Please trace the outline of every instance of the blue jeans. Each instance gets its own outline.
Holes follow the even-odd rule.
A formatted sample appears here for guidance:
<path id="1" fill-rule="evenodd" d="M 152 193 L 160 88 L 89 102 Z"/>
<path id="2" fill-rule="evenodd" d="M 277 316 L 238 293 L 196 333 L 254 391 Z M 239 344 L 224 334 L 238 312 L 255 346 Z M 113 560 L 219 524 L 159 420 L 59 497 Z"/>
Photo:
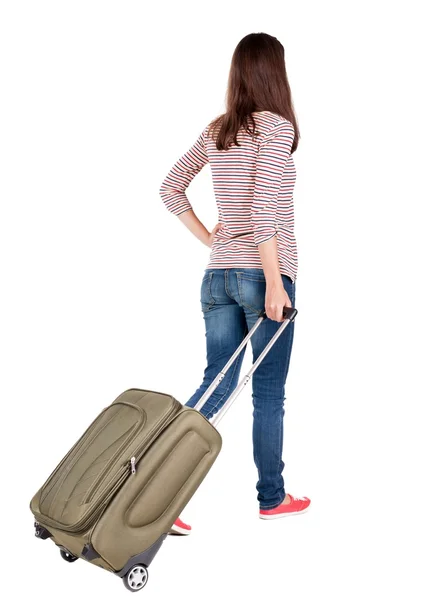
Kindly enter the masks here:
<path id="1" fill-rule="evenodd" d="M 206 269 L 201 284 L 201 306 L 205 322 L 207 362 L 202 383 L 186 404 L 191 407 L 195 405 L 233 354 L 264 308 L 266 284 L 263 270 L 255 268 L 230 268 L 226 269 Z M 252 376 L 253 420 L 253 454 L 258 473 L 257 485 L 259 508 L 270 509 L 279 505 L 286 498 L 282 473 L 285 464 L 282 459 L 285 388 L 294 336 L 294 321 L 288 325 Z M 234 362 L 227 374 L 200 411 L 209 419 L 220 409 L 238 383 L 245 348 Z M 282 323 L 267 318 L 263 321 L 251 339 L 253 360 L 257 358 Z M 295 304 L 295 285 L 288 276 L 282 275 L 283 283 L 294 308 Z"/>

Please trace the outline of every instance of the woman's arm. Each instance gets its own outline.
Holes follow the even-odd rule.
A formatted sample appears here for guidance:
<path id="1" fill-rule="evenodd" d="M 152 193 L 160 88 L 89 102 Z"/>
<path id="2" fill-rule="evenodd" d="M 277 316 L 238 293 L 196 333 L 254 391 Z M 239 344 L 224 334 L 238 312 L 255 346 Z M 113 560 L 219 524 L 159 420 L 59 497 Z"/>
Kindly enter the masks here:
<path id="1" fill-rule="evenodd" d="M 277 239 L 276 235 L 269 240 L 263 243 L 258 246 L 266 281 L 265 312 L 269 318 L 279 322 L 284 320 L 282 315 L 284 306 L 292 307 L 291 301 L 284 287 L 279 267 L 279 263 L 277 249 Z"/>
<path id="2" fill-rule="evenodd" d="M 223 225 L 217 224 L 211 233 L 208 231 L 195 214 L 186 194 L 187 188 L 193 179 L 209 161 L 204 141 L 206 129 L 204 129 L 190 149 L 175 163 L 163 181 L 159 191 L 161 197 L 167 209 L 178 217 L 194 236 L 210 248 L 212 246 L 213 238 L 216 233 Z"/>
<path id="3" fill-rule="evenodd" d="M 254 243 L 258 248 L 266 280 L 266 287 L 265 310 L 268 317 L 277 321 L 283 321 L 282 313 L 284 306 L 291 306 L 291 301 L 284 287 L 280 271 L 278 254 L 276 216 L 278 204 L 278 198 L 285 166 L 290 155 L 294 136 L 294 128 L 292 123 L 284 120 L 278 122 L 264 135 L 258 151 L 256 171 L 254 195 L 251 212 L 251 221 L 254 233 Z"/>
<path id="4" fill-rule="evenodd" d="M 273 285 L 281 283 L 282 285 L 282 280 L 279 266 L 279 262 L 277 248 L 277 239 L 276 235 L 265 242 L 261 243 L 258 248 L 266 280 L 267 283 Z"/>
<path id="5" fill-rule="evenodd" d="M 204 139 L 206 130 L 203 130 L 189 150 L 174 164 L 164 179 L 159 190 L 159 193 L 164 204 L 171 213 L 177 216 L 192 209 L 192 207 L 186 195 L 186 191 L 191 182 L 195 177 L 209 161 L 208 156 L 206 152 Z"/>
<path id="6" fill-rule="evenodd" d="M 222 224 L 218 223 L 215 227 L 211 233 L 206 228 L 198 218 L 192 209 L 190 209 L 178 215 L 178 217 L 183 224 L 187 227 L 192 234 L 204 244 L 210 247 L 212 246 L 213 238 L 217 231 L 222 228 Z"/>
<path id="7" fill-rule="evenodd" d="M 198 218 L 192 209 L 190 209 L 178 215 L 178 217 L 183 224 L 187 227 L 192 234 L 204 244 L 207 245 L 210 234 L 206 228 Z"/>

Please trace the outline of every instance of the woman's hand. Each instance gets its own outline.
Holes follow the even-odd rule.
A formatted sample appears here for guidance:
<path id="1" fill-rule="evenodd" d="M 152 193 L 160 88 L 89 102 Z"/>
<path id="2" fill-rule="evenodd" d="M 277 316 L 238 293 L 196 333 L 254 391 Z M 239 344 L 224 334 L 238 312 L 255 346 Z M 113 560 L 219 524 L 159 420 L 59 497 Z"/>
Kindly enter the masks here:
<path id="1" fill-rule="evenodd" d="M 283 321 L 283 306 L 292 307 L 291 301 L 285 289 L 281 279 L 281 283 L 272 283 L 266 285 L 265 308 L 266 316 L 271 319 L 279 322 Z"/>
<path id="2" fill-rule="evenodd" d="M 194 213 L 193 209 L 189 209 L 177 216 L 183 224 L 188 228 L 191 233 L 205 245 L 211 247 L 213 242 L 213 239 L 216 234 L 224 225 L 220 223 L 217 224 L 211 233 L 205 227 Z"/>
<path id="3" fill-rule="evenodd" d="M 221 223 L 217 223 L 217 224 L 210 234 L 209 232 L 206 244 L 210 249 L 212 246 L 214 237 L 219 230 L 223 228 L 223 224 Z"/>

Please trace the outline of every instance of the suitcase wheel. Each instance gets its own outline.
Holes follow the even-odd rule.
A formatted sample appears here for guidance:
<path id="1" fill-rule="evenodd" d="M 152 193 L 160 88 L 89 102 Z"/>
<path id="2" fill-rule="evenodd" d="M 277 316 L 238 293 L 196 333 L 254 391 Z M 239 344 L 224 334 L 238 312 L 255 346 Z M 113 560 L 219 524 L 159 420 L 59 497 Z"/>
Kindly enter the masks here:
<path id="1" fill-rule="evenodd" d="M 148 578 L 148 572 L 146 566 L 141 564 L 133 566 L 123 578 L 123 582 L 126 588 L 132 592 L 136 592 L 144 588 L 147 582 Z"/>
<path id="2" fill-rule="evenodd" d="M 60 548 L 60 554 L 62 558 L 66 561 L 70 563 L 74 562 L 79 559 L 78 558 L 77 556 L 72 555 L 69 551 L 64 548 Z"/>

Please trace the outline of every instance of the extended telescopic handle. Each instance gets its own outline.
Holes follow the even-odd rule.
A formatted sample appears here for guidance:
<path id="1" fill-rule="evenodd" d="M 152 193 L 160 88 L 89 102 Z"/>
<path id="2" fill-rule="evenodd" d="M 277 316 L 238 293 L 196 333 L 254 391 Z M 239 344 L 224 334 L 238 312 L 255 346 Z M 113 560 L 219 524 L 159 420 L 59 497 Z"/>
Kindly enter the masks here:
<path id="1" fill-rule="evenodd" d="M 288 307 L 283 307 L 283 313 L 284 321 L 253 364 L 251 368 L 233 391 L 230 396 L 218 412 L 212 419 L 211 423 L 215 426 L 221 419 L 249 381 L 253 373 L 262 361 L 278 338 L 289 324 L 293 322 L 298 312 L 296 308 Z M 262 322 L 267 318 L 265 311 L 263 310 L 252 328 L 243 340 L 225 366 L 215 378 L 207 390 L 194 407 L 195 410 L 200 410 L 211 395 L 221 382 L 227 372 Z"/>

